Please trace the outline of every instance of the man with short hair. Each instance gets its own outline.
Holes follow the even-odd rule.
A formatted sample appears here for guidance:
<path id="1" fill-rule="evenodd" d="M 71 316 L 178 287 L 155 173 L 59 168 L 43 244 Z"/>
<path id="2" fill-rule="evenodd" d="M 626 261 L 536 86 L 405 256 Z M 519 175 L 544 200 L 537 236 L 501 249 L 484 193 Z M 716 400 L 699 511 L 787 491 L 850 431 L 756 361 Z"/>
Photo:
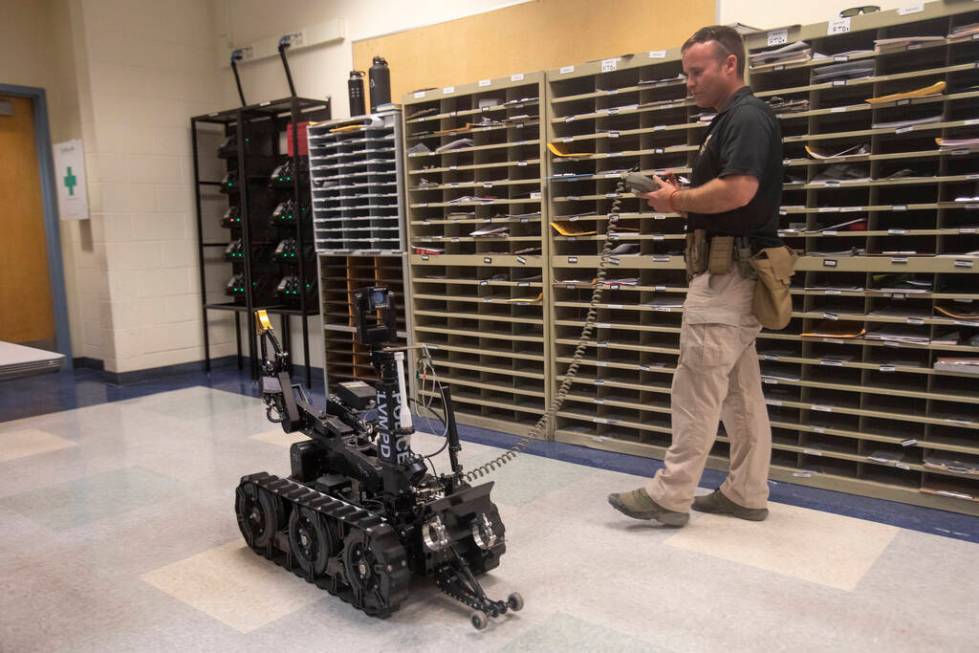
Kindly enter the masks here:
<path id="1" fill-rule="evenodd" d="M 768 474 L 771 451 L 771 429 L 762 390 L 755 340 L 762 327 L 751 311 L 755 280 L 747 273 L 749 252 L 779 244 L 777 229 L 783 174 L 780 125 L 768 106 L 754 96 L 744 81 L 745 51 L 741 36 L 730 27 L 712 26 L 700 29 L 682 46 L 682 63 L 688 90 L 697 107 L 717 109 L 693 165 L 690 189 L 681 189 L 656 177 L 660 188 L 643 196 L 655 211 L 686 214 L 688 238 L 688 286 L 680 332 L 680 353 L 671 391 L 672 441 L 662 467 L 643 489 L 608 495 L 611 505 L 631 518 L 655 520 L 675 528 L 687 524 L 690 508 L 757 521 L 767 518 Z M 730 446 L 730 470 L 726 480 L 712 495 L 693 498 L 722 419 Z M 697 249 L 707 242 L 708 255 L 697 257 Z"/>

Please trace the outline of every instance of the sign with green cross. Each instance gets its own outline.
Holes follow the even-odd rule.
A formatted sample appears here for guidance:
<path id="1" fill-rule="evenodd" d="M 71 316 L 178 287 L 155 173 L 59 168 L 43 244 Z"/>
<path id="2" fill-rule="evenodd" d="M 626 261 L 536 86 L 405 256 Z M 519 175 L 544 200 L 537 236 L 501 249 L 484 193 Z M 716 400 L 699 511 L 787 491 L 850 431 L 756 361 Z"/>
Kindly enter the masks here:
<path id="1" fill-rule="evenodd" d="M 84 151 L 82 141 L 78 139 L 54 144 L 55 181 L 58 193 L 58 206 L 61 219 L 67 220 L 89 219 L 89 210 L 87 196 Z"/>

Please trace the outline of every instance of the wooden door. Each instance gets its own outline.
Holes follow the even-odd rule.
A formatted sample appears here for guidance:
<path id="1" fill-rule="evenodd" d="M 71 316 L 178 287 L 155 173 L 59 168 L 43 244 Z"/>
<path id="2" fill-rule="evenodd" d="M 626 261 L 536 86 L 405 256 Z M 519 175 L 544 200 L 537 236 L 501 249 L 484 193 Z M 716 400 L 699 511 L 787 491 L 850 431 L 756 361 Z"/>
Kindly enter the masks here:
<path id="1" fill-rule="evenodd" d="M 0 115 L 0 341 L 38 345 L 55 351 L 55 334 L 47 257 L 40 175 L 36 150 L 32 100 L 20 97 L 0 97 L 0 101 L 10 103 L 13 115 Z"/>

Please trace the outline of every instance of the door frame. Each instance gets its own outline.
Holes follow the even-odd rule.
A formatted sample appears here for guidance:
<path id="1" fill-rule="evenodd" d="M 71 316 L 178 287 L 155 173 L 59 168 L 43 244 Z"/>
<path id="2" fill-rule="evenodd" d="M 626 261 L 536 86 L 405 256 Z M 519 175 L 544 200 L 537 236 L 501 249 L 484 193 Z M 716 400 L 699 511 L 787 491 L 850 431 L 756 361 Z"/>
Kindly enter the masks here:
<path id="1" fill-rule="evenodd" d="M 39 174 L 43 208 L 43 219 L 46 238 L 46 247 L 57 351 L 65 356 L 63 369 L 73 369 L 68 310 L 60 234 L 60 227 L 48 115 L 46 96 L 44 88 L 4 84 L 0 83 L 0 94 L 27 98 L 32 100 L 35 135 L 35 146 L 39 167 Z"/>

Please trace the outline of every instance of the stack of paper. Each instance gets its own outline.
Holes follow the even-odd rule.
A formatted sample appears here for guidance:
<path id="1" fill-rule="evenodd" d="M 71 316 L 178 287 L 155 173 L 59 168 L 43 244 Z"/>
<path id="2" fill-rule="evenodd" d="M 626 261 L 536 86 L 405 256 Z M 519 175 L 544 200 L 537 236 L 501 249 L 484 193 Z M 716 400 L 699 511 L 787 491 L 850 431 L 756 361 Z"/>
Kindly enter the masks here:
<path id="1" fill-rule="evenodd" d="M 852 146 L 842 149 L 832 149 L 820 148 L 807 144 L 804 148 L 811 158 L 821 160 L 865 156 L 870 154 L 870 150 L 867 144 L 861 144 Z"/>
<path id="2" fill-rule="evenodd" d="M 939 137 L 934 139 L 941 149 L 966 149 L 979 148 L 979 137 L 955 138 L 945 138 Z"/>
<path id="3" fill-rule="evenodd" d="M 809 61 L 812 57 L 812 50 L 806 41 L 798 41 L 774 49 L 753 53 L 748 56 L 750 69 L 755 70 L 776 65 L 782 65 L 794 63 L 803 63 Z"/>
<path id="4" fill-rule="evenodd" d="M 934 369 L 943 371 L 979 375 L 979 358 L 959 358 L 939 357 L 934 364 Z"/>
<path id="5" fill-rule="evenodd" d="M 867 224 L 867 218 L 859 218 L 827 226 L 808 230 L 807 233 L 818 233 L 828 231 L 834 231 L 844 229 L 851 231 L 865 231 Z"/>
<path id="6" fill-rule="evenodd" d="M 471 219 L 475 218 L 475 211 L 469 212 L 449 212 L 446 216 L 447 219 L 454 220 L 460 220 Z"/>
<path id="7" fill-rule="evenodd" d="M 460 138 L 445 144 L 435 149 L 435 153 L 439 153 L 467 147 L 475 146 L 472 138 Z"/>
<path id="8" fill-rule="evenodd" d="M 931 341 L 927 334 L 923 334 L 912 326 L 907 327 L 900 325 L 888 325 L 880 329 L 866 333 L 866 339 L 887 342 L 894 342 L 910 344 L 927 344 Z"/>
<path id="9" fill-rule="evenodd" d="M 979 33 L 979 22 L 954 27 L 948 34 L 948 39 L 955 41 L 968 39 L 972 38 Z"/>
<path id="10" fill-rule="evenodd" d="M 444 253 L 444 248 L 439 248 L 424 246 L 415 246 L 413 247 L 415 254 L 421 255 L 436 255 Z"/>
<path id="11" fill-rule="evenodd" d="M 880 104 L 885 104 L 906 99 L 915 99 L 943 94 L 946 87 L 946 82 L 940 81 L 927 86 L 909 90 L 865 99 L 865 102 L 873 105 Z"/>
<path id="12" fill-rule="evenodd" d="M 509 234 L 509 228 L 505 226 L 496 227 L 488 225 L 485 225 L 473 231 L 468 234 L 473 237 L 507 237 Z"/>
<path id="13" fill-rule="evenodd" d="M 892 128 L 897 129 L 910 126 L 935 123 L 942 121 L 943 116 L 940 114 L 921 118 L 882 122 L 876 122 L 871 125 L 875 129 L 888 129 Z"/>
<path id="14" fill-rule="evenodd" d="M 569 224 L 551 220 L 550 225 L 556 232 L 562 236 L 571 237 L 588 236 L 597 235 L 597 230 L 576 229 L 570 226 Z"/>
<path id="15" fill-rule="evenodd" d="M 898 50 L 913 45 L 919 45 L 927 43 L 932 43 L 945 40 L 943 36 L 907 36 L 905 37 L 900 37 L 876 39 L 874 42 L 875 46 L 875 51 L 879 52 L 891 50 Z"/>
<path id="16" fill-rule="evenodd" d="M 979 327 L 979 309 L 975 308 L 971 310 L 963 310 L 958 308 L 954 308 L 938 305 L 935 308 L 936 313 L 960 321 L 964 321 L 975 322 Z"/>
<path id="17" fill-rule="evenodd" d="M 870 76 L 874 73 L 875 65 L 873 60 L 859 60 L 857 61 L 828 65 L 814 69 L 812 78 L 814 83 L 824 83 L 832 80 L 845 79 L 855 79 Z"/>
<path id="18" fill-rule="evenodd" d="M 795 113 L 809 110 L 810 106 L 809 99 L 801 97 L 787 100 L 779 96 L 774 96 L 768 99 L 769 106 L 776 114 L 787 113 Z"/>

